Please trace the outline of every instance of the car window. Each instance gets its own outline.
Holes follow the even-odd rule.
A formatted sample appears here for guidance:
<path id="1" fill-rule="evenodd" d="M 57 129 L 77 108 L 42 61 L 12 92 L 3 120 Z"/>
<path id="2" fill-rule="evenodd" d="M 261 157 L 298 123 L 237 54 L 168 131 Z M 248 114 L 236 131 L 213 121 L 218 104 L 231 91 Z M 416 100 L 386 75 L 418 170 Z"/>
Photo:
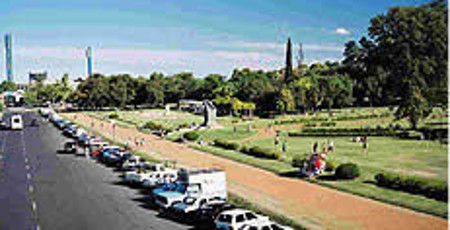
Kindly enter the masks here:
<path id="1" fill-rule="evenodd" d="M 272 229 L 268 226 L 264 226 L 263 225 L 262 230 L 270 230 Z"/>
<path id="2" fill-rule="evenodd" d="M 273 230 L 284 230 L 282 228 L 275 224 L 272 224 L 271 226 Z"/>
<path id="3" fill-rule="evenodd" d="M 247 212 L 246 214 L 245 212 L 246 219 L 249 220 L 256 219 L 257 218 L 253 213 Z"/>
<path id="4" fill-rule="evenodd" d="M 245 218 L 243 214 L 239 214 L 241 215 L 236 216 L 236 221 L 237 223 L 245 221 Z"/>
<path id="5" fill-rule="evenodd" d="M 218 219 L 220 222 L 227 223 L 231 223 L 232 217 L 231 215 L 220 215 Z"/>

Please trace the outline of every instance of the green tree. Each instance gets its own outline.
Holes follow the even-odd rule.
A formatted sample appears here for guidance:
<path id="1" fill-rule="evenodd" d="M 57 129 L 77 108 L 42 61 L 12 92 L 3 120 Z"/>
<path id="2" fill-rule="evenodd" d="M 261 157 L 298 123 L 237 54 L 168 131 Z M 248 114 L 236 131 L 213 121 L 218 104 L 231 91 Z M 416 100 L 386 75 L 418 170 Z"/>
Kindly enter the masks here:
<path id="1" fill-rule="evenodd" d="M 285 82 L 289 83 L 291 81 L 291 77 L 293 72 L 292 55 L 292 49 L 291 40 L 289 36 L 286 47 L 286 60 L 285 73 L 285 77 L 284 75 Z"/>
<path id="2" fill-rule="evenodd" d="M 432 106 L 447 104 L 447 26 L 447 4 L 443 1 L 436 1 L 417 7 L 399 7 L 391 8 L 387 14 L 378 16 L 372 19 L 369 29 L 369 35 L 375 44 L 376 48 L 376 53 L 382 54 L 382 65 L 384 72 L 388 74 L 389 83 L 396 86 L 399 100 L 399 106 L 396 114 L 398 119 L 405 117 L 409 119 L 413 128 L 415 128 L 419 120 L 428 114 Z"/>

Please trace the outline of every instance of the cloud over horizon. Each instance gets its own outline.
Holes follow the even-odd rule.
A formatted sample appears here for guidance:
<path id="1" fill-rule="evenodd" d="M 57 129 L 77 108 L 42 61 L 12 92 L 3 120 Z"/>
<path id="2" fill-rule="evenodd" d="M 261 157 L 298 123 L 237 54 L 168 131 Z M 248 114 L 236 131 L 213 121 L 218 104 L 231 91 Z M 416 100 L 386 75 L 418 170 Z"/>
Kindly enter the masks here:
<path id="1" fill-rule="evenodd" d="M 342 35 L 349 35 L 351 34 L 350 31 L 344 28 L 337 28 L 334 32 L 335 34 Z"/>

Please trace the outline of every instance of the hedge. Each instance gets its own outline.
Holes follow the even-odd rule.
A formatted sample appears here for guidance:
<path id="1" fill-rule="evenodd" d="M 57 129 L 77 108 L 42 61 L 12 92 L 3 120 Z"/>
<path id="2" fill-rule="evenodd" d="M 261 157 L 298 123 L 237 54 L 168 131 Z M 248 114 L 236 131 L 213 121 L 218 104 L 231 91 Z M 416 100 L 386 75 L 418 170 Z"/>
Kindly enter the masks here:
<path id="1" fill-rule="evenodd" d="M 276 151 L 272 151 L 274 150 L 258 147 L 250 147 L 244 146 L 241 148 L 241 152 L 255 157 L 271 159 L 279 159 L 280 157 L 280 153 Z"/>
<path id="2" fill-rule="evenodd" d="M 426 197 L 435 199 L 441 201 L 447 202 L 448 198 L 448 190 L 446 182 L 425 178 L 419 178 L 419 177 L 403 175 L 395 173 L 380 173 L 375 176 L 375 182 L 378 186 L 396 190 L 402 191 L 413 194 L 422 195 Z"/>
<path id="3" fill-rule="evenodd" d="M 112 113 L 108 115 L 108 118 L 111 119 L 115 119 L 119 118 L 119 114 L 117 113 Z"/>
<path id="4" fill-rule="evenodd" d="M 307 159 L 302 155 L 295 155 L 292 160 L 292 166 L 301 168 L 302 166 L 303 168 L 304 162 L 308 163 L 308 159 Z"/>
<path id="5" fill-rule="evenodd" d="M 366 119 L 379 118 L 388 117 L 392 115 L 389 113 L 383 113 L 381 114 L 364 115 L 352 116 L 345 116 L 329 118 L 304 118 L 288 120 L 279 120 L 274 122 L 275 125 L 281 125 L 298 123 L 313 122 L 315 121 L 318 122 L 336 121 L 348 121 Z"/>
<path id="6" fill-rule="evenodd" d="M 375 128 L 307 128 L 297 131 L 292 131 L 288 132 L 288 135 L 293 137 L 298 136 L 396 136 L 406 138 L 419 138 L 421 134 L 416 132 L 410 131 L 405 131 L 389 129 L 383 128 L 385 129 Z"/>
<path id="7" fill-rule="evenodd" d="M 162 125 L 162 124 L 151 121 L 149 121 L 146 123 L 141 127 L 139 128 L 143 129 L 147 129 L 155 131 L 157 131 L 171 132 L 174 130 L 171 128 L 169 128 Z"/>
<path id="8" fill-rule="evenodd" d="M 198 132 L 194 131 L 190 131 L 185 133 L 184 132 L 183 137 L 186 138 L 188 140 L 194 141 L 198 139 L 200 136 L 200 134 Z"/>
<path id="9" fill-rule="evenodd" d="M 358 166 L 356 164 L 352 163 L 345 163 L 338 166 L 335 171 L 335 177 L 338 179 L 352 179 L 356 178 L 360 176 L 360 170 Z"/>
<path id="10" fill-rule="evenodd" d="M 215 146 L 227 149 L 234 150 L 238 150 L 240 146 L 239 145 L 238 143 L 234 142 L 232 142 L 224 140 L 216 139 L 214 142 L 214 144 Z"/>

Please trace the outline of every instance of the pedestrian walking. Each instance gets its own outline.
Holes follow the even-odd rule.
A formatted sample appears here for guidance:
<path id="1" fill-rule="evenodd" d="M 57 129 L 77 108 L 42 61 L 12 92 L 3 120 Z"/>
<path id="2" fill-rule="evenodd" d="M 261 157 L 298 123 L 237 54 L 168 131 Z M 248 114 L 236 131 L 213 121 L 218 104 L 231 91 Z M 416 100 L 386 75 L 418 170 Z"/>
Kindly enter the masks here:
<path id="1" fill-rule="evenodd" d="M 314 142 L 313 147 L 313 153 L 316 153 L 317 151 L 318 146 L 318 142 L 316 142 L 318 141 Z"/>
<path id="2" fill-rule="evenodd" d="M 128 140 L 126 140 L 124 144 L 125 146 L 125 150 L 129 150 L 130 145 L 130 141 Z"/>
<path id="3" fill-rule="evenodd" d="M 363 152 L 367 157 L 368 153 L 368 140 L 367 136 L 365 136 L 362 138 L 363 146 L 362 144 L 363 150 Z"/>
<path id="4" fill-rule="evenodd" d="M 141 138 L 140 141 L 140 145 L 143 146 L 144 146 L 144 140 L 145 142 L 144 138 Z"/>
<path id="5" fill-rule="evenodd" d="M 284 142 L 283 140 L 282 147 L 282 151 L 285 152 L 287 151 L 287 144 L 286 139 Z"/>
<path id="6" fill-rule="evenodd" d="M 279 143 L 279 138 L 277 134 L 274 139 L 274 143 L 276 147 Z"/>
<path id="7" fill-rule="evenodd" d="M 333 152 L 334 150 L 334 142 L 329 140 L 328 141 L 327 152 Z"/>
<path id="8" fill-rule="evenodd" d="M 237 127 L 235 126 L 233 126 L 233 132 L 236 133 L 237 131 Z"/>

